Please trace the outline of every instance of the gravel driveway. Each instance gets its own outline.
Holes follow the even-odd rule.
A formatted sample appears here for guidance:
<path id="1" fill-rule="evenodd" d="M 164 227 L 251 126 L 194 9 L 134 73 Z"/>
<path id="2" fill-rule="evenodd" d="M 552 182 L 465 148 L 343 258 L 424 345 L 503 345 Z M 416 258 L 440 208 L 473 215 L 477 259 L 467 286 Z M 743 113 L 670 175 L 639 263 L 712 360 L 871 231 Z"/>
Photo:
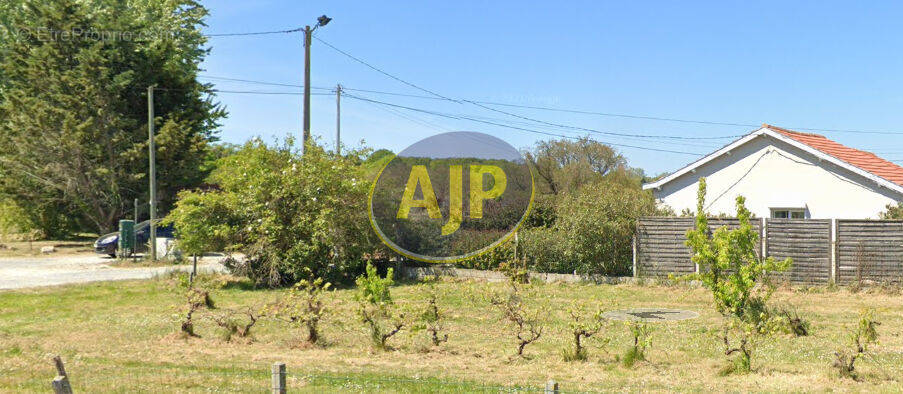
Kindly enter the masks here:
<path id="1" fill-rule="evenodd" d="M 0 289 L 14 289 L 100 281 L 148 279 L 174 271 L 191 271 L 191 264 L 174 266 L 121 268 L 109 266 L 117 260 L 104 256 L 94 255 L 78 255 L 73 256 L 23 257 L 0 258 Z M 226 269 L 220 263 L 221 257 L 206 257 L 198 261 L 198 272 L 222 272 Z"/>

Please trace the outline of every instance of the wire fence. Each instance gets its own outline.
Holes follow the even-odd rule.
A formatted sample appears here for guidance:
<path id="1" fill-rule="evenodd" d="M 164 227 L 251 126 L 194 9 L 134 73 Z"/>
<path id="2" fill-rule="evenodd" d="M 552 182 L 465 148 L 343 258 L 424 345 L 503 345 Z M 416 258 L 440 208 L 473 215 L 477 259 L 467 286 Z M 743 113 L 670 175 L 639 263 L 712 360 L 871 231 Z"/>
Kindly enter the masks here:
<path id="1" fill-rule="evenodd" d="M 576 393 L 581 386 L 576 383 L 561 383 L 551 380 L 542 383 L 506 385 L 492 384 L 471 380 L 454 380 L 431 377 L 394 376 L 365 371 L 339 372 L 317 371 L 290 372 L 284 363 L 275 363 L 269 368 L 262 364 L 215 367 L 174 364 L 169 363 L 152 365 L 136 362 L 102 365 L 90 373 L 81 376 L 77 370 L 66 371 L 61 359 L 57 364 L 57 376 L 51 381 L 55 394 L 70 394 L 74 391 L 194 391 L 221 392 L 264 392 L 281 393 L 300 390 L 369 392 L 373 391 L 429 393 L 433 392 L 528 393 Z"/>

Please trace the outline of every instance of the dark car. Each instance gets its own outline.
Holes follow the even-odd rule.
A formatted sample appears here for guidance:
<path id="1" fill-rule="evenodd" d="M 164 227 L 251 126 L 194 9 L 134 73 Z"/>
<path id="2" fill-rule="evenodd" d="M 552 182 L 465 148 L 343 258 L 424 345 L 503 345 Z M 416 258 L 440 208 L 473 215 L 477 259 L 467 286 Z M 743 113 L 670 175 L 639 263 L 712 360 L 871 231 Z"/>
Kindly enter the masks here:
<path id="1" fill-rule="evenodd" d="M 95 252 L 99 254 L 106 254 L 112 257 L 117 257 L 119 236 L 120 232 L 113 232 L 102 236 L 97 239 L 94 244 Z M 146 249 L 150 236 L 149 226 L 150 220 L 139 223 L 135 225 L 136 241 L 136 249 L 142 250 Z M 157 237 L 173 238 L 173 227 L 171 224 L 166 226 L 156 226 L 156 233 Z"/>

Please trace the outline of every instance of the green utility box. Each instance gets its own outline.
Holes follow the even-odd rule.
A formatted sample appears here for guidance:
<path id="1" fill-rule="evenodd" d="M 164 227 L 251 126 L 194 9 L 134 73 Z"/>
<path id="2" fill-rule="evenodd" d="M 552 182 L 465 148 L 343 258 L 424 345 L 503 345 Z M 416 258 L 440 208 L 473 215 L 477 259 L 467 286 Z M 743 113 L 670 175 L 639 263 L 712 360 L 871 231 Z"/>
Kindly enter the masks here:
<path id="1" fill-rule="evenodd" d="M 136 238 L 135 227 L 135 221 L 131 220 L 119 220 L 119 227 L 118 250 L 117 255 L 120 257 L 127 257 L 132 255 L 135 251 Z"/>

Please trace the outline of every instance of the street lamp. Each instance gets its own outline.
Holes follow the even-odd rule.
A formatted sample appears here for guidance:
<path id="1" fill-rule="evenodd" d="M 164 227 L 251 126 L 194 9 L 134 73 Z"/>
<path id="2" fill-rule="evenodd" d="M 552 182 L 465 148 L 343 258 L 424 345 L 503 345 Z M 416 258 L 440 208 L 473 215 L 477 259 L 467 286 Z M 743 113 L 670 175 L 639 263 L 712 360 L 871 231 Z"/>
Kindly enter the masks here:
<path id="1" fill-rule="evenodd" d="M 332 19 L 324 15 L 317 18 L 317 23 L 313 28 L 306 26 L 304 30 L 305 56 L 304 94 L 303 111 L 303 145 L 306 145 L 310 138 L 310 51 L 313 31 L 322 26 L 326 26 Z"/>

